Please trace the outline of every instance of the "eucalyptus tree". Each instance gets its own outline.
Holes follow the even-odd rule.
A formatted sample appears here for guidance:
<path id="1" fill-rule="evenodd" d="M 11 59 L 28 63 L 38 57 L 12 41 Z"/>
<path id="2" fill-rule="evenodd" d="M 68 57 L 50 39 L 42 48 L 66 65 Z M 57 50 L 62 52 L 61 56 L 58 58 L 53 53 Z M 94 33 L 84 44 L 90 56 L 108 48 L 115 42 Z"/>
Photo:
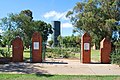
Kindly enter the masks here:
<path id="1" fill-rule="evenodd" d="M 120 6 L 118 6 L 120 1 L 120 0 L 84 0 L 86 1 L 76 3 L 75 8 L 74 6 L 73 10 L 69 11 L 68 12 L 66 16 L 66 17 L 70 18 L 70 20 L 74 26 L 75 30 L 73 31 L 82 32 L 80 31 L 87 32 L 90 34 L 91 34 L 93 40 L 91 41 L 93 42 L 97 45 L 99 45 L 100 41 L 105 37 L 109 38 L 111 41 L 113 31 L 118 30 L 120 30 L 120 28 L 117 28 L 119 27 L 115 25 L 115 21 L 116 22 L 120 20 Z"/>

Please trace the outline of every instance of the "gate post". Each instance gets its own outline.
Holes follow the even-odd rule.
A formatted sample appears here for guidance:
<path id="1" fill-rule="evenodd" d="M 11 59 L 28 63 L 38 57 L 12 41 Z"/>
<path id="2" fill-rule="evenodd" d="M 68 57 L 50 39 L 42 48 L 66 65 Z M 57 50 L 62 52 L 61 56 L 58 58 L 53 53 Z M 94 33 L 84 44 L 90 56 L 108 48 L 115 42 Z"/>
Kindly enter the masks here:
<path id="1" fill-rule="evenodd" d="M 110 63 L 110 58 L 111 48 L 111 44 L 110 40 L 109 40 L 105 38 L 100 42 L 100 49 L 101 59 L 101 63 Z"/>
<path id="2" fill-rule="evenodd" d="M 12 61 L 15 62 L 22 62 L 23 60 L 23 53 L 24 47 L 23 46 L 23 42 L 20 37 L 16 37 L 12 42 Z"/>
<path id="3" fill-rule="evenodd" d="M 86 33 L 82 36 L 81 41 L 81 62 L 84 63 L 90 63 L 91 61 L 91 38 L 89 34 L 87 33 Z"/>
<path id="4" fill-rule="evenodd" d="M 42 38 L 39 32 L 34 32 L 32 38 L 32 62 L 42 62 Z"/>

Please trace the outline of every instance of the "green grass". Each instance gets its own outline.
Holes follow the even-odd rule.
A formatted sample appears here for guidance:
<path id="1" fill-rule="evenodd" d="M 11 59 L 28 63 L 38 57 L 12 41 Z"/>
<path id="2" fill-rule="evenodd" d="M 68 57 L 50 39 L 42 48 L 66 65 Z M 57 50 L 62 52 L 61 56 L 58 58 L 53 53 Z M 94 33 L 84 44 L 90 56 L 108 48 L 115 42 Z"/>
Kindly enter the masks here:
<path id="1" fill-rule="evenodd" d="M 100 62 L 100 50 L 91 50 L 91 60 L 93 60 L 97 62 Z"/>
<path id="2" fill-rule="evenodd" d="M 24 60 L 25 59 L 31 58 L 30 57 L 30 50 L 29 49 L 25 49 L 23 53 Z M 7 51 L 7 47 L 0 47 L 0 49 Z M 10 48 L 11 54 L 12 52 L 12 48 Z M 4 57 L 1 55 L 0 53 L 0 57 Z"/>
<path id="3" fill-rule="evenodd" d="M 23 55 L 25 59 L 31 58 L 30 57 L 30 50 L 29 49 L 25 49 Z"/>
<path id="4" fill-rule="evenodd" d="M 91 76 L 77 75 L 49 75 L 41 74 L 43 75 L 37 74 L 0 74 L 0 80 L 120 80 L 120 76 Z"/>
<path id="5" fill-rule="evenodd" d="M 76 58 L 80 59 L 80 55 L 81 57 L 80 53 L 76 53 L 75 56 Z"/>
<path id="6" fill-rule="evenodd" d="M 100 50 L 91 50 L 91 60 L 93 60 L 99 62 L 100 62 Z M 23 54 L 24 58 L 25 59 L 29 59 L 30 57 L 30 50 L 29 49 L 25 49 Z M 76 53 L 74 56 L 79 59 L 80 59 L 80 53 Z M 7 47 L 3 48 L 4 47 L 0 47 L 0 49 L 7 50 Z M 2 57 L 1 53 L 0 56 L 1 57 Z M 13 50 L 11 49 L 10 49 L 11 51 Z"/>
<path id="7" fill-rule="evenodd" d="M 100 50 L 91 50 L 91 60 L 98 62 L 100 62 Z M 76 58 L 80 59 L 80 53 L 76 53 L 75 56 Z"/>

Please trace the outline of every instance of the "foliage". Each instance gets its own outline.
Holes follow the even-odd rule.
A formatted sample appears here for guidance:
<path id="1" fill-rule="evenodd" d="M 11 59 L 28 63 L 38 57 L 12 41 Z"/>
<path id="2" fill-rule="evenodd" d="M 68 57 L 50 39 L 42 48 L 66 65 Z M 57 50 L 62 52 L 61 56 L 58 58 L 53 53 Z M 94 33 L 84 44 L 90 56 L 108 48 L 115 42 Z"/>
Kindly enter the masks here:
<path id="1" fill-rule="evenodd" d="M 53 42 L 53 40 L 49 40 L 51 41 L 48 41 L 50 48 L 52 46 Z"/>
<path id="2" fill-rule="evenodd" d="M 114 45 L 115 49 L 115 50 L 112 51 L 111 56 L 111 63 L 119 64 L 120 66 L 120 41 L 119 40 L 115 42 L 114 43 L 115 47 Z"/>
<path id="3" fill-rule="evenodd" d="M 11 56 L 11 52 L 5 51 L 7 50 L 1 50 L 0 48 L 0 54 L 4 57 L 9 58 Z"/>
<path id="4" fill-rule="evenodd" d="M 120 50 L 116 50 L 112 52 L 111 55 L 111 63 L 119 64 L 120 66 Z"/>
<path id="5" fill-rule="evenodd" d="M 80 37 L 82 37 L 78 35 L 78 36 L 71 35 L 73 36 L 69 36 L 61 37 L 63 36 L 58 36 L 58 40 L 60 43 L 61 48 L 62 47 L 67 47 L 65 48 L 72 47 L 80 47 L 81 40 Z"/>
<path id="6" fill-rule="evenodd" d="M 14 13 L 9 14 L 8 17 L 5 17 L 1 19 L 1 24 L 0 22 L 1 27 L 4 31 L 6 33 L 3 33 L 4 37 L 7 37 L 5 38 L 7 39 L 3 38 L 3 42 L 7 42 L 7 43 L 4 43 L 8 45 L 9 43 L 9 46 L 12 40 L 13 39 L 17 36 L 19 36 L 23 39 L 24 43 L 25 46 L 29 46 L 31 40 L 32 34 L 36 31 L 37 31 L 42 35 L 43 41 L 46 41 L 48 37 L 48 35 L 52 33 L 52 29 L 51 25 L 46 23 L 43 21 L 38 20 L 38 21 L 33 20 L 32 13 L 32 11 L 28 10 L 25 10 L 21 11 L 21 12 L 17 14 L 12 14 Z M 7 36 L 6 34 L 7 32 Z M 10 41 L 8 42 L 6 41 Z"/>
<path id="7" fill-rule="evenodd" d="M 38 21 L 33 20 L 32 13 L 32 11 L 28 10 L 24 10 L 17 14 L 12 14 L 14 13 L 9 14 L 8 17 L 5 17 L 1 19 L 0 24 L 1 29 L 5 32 L 2 33 L 3 38 L 2 36 L 2 42 L 4 45 L 8 45 L 8 49 L 7 52 L 10 53 L 10 49 L 12 40 L 17 36 L 20 36 L 21 37 L 23 41 L 25 46 L 27 47 L 29 46 L 31 41 L 32 35 L 35 31 L 38 31 L 42 36 L 43 41 L 47 41 L 49 34 L 52 34 L 52 29 L 51 25 L 46 23 L 43 21 L 38 20 Z"/>
<path id="8" fill-rule="evenodd" d="M 47 54 L 47 57 L 50 58 L 56 58 L 60 57 L 61 53 L 61 49 L 57 48 L 51 48 L 53 49 L 47 48 L 47 50 L 45 51 L 49 52 L 51 52 Z"/>
<path id="9" fill-rule="evenodd" d="M 1 23 L 0 24 L 1 28 L 5 31 L 1 34 L 3 35 L 2 39 L 3 43 L 2 41 L 3 45 L 7 44 L 8 46 L 7 52 L 3 52 L 6 54 L 11 52 L 10 51 L 11 41 L 13 40 L 14 36 L 13 34 L 15 29 L 16 29 L 14 26 L 14 21 L 13 23 L 9 17 L 5 17 L 1 19 Z M 9 15 L 10 16 L 13 14 Z"/>
<path id="10" fill-rule="evenodd" d="M 75 58 L 75 53 L 80 53 L 80 49 L 78 48 L 64 48 L 57 47 L 53 48 L 47 48 L 46 51 L 46 56 L 49 58 L 61 58 L 59 57 L 66 58 Z"/>
<path id="11" fill-rule="evenodd" d="M 66 17 L 70 18 L 70 20 L 74 26 L 75 30 L 73 30 L 81 33 L 81 31 L 90 33 L 90 34 L 92 37 L 92 42 L 96 44 L 97 45 L 99 45 L 100 41 L 105 37 L 109 38 L 111 41 L 113 31 L 120 31 L 120 28 L 117 27 L 120 27 L 120 26 L 115 25 L 115 21 L 116 22 L 120 20 L 120 9 L 119 11 L 120 7 L 119 3 L 120 1 L 118 0 L 84 0 L 86 1 L 76 3 L 76 4 L 72 11 L 69 11 L 66 16 Z"/>

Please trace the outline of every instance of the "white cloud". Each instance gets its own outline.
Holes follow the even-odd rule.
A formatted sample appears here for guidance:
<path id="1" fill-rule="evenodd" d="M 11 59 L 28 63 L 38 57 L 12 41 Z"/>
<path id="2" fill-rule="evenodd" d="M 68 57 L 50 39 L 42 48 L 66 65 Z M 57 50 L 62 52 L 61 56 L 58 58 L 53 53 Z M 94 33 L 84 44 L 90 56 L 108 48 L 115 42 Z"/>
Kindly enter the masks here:
<path id="1" fill-rule="evenodd" d="M 67 11 L 63 12 L 50 11 L 46 13 L 42 16 L 47 19 L 51 19 L 51 18 L 55 20 L 68 20 L 65 16 L 67 13 Z"/>
<path id="2" fill-rule="evenodd" d="M 71 25 L 73 24 L 69 23 L 69 19 L 65 17 L 67 16 L 66 15 L 69 10 L 68 10 L 64 12 L 50 11 L 48 12 L 43 15 L 44 18 L 46 19 L 53 20 L 57 20 L 61 21 L 61 27 L 64 28 L 71 28 L 73 26 Z"/>
<path id="3" fill-rule="evenodd" d="M 62 23 L 61 26 L 63 28 L 71 28 L 73 25 L 70 23 Z"/>

